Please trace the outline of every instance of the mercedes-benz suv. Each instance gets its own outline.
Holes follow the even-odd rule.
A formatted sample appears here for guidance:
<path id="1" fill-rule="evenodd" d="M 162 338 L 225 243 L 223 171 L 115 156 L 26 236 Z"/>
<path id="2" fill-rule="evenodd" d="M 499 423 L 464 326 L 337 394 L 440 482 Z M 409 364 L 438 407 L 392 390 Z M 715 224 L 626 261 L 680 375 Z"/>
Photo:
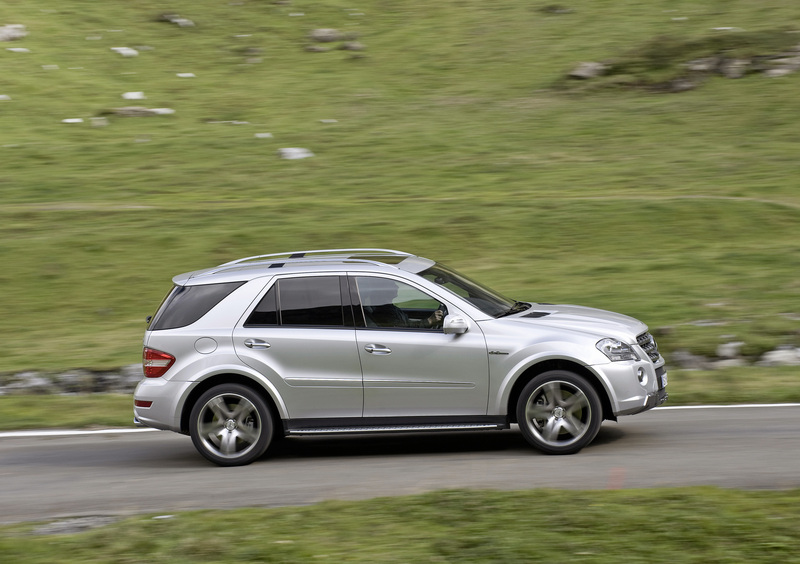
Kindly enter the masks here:
<path id="1" fill-rule="evenodd" d="M 593 440 L 604 420 L 646 411 L 666 401 L 667 372 L 654 340 L 644 323 L 625 315 L 583 307 L 512 300 L 437 262 L 398 251 L 381 249 L 342 249 L 295 252 L 255 256 L 174 277 L 172 288 L 150 321 L 144 337 L 143 362 L 145 376 L 134 393 L 134 414 L 138 424 L 190 435 L 198 451 L 212 462 L 226 466 L 248 464 L 262 455 L 277 436 L 505 429 L 516 423 L 530 445 L 547 454 L 576 454 Z"/>

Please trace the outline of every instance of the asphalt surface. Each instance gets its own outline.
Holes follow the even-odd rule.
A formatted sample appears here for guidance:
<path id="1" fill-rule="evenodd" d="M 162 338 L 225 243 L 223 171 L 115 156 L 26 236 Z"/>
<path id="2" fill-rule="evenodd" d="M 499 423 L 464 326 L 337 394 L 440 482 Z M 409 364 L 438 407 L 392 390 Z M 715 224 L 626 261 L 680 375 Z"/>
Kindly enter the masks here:
<path id="1" fill-rule="evenodd" d="M 0 523 L 53 519 L 73 516 L 169 513 L 183 510 L 312 504 L 329 498 L 350 500 L 410 494 L 445 488 L 530 489 L 539 487 L 573 489 L 639 488 L 705 485 L 751 489 L 783 489 L 800 487 L 800 405 L 680 409 L 659 409 L 604 424 L 594 443 L 575 456 L 546 456 L 529 448 L 517 429 L 502 431 L 286 439 L 260 460 L 246 467 L 218 468 L 198 455 L 188 437 L 161 431 L 131 432 L 98 431 L 93 434 L 56 434 L 49 436 L 0 433 Z"/>

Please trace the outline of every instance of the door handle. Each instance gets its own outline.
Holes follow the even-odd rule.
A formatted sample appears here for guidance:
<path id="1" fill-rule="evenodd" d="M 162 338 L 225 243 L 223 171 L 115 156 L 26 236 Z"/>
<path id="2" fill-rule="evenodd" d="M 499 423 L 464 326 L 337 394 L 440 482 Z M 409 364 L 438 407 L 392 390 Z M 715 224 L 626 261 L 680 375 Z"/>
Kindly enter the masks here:
<path id="1" fill-rule="evenodd" d="M 245 346 L 251 349 L 267 349 L 271 347 L 270 344 L 262 340 L 249 338 L 244 341 Z"/>
<path id="2" fill-rule="evenodd" d="M 391 349 L 383 345 L 375 344 L 369 344 L 364 347 L 367 352 L 373 354 L 383 355 L 387 355 L 391 353 Z"/>

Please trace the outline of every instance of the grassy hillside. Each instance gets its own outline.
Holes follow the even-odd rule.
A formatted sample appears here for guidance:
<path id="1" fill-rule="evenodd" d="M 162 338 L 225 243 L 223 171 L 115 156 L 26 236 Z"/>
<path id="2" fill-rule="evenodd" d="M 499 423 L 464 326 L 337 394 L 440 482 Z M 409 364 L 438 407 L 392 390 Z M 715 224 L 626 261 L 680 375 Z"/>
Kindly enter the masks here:
<path id="1" fill-rule="evenodd" d="M 418 0 L 193 2 L 42 0 L 7 0 L 0 5 L 0 24 L 24 24 L 29 36 L 0 46 L 0 121 L 0 308 L 5 318 L 0 372 L 37 368 L 111 367 L 138 362 L 145 316 L 153 312 L 175 274 L 254 254 L 311 248 L 385 245 L 439 259 L 519 299 L 586 304 L 639 316 L 653 327 L 672 327 L 659 339 L 663 349 L 711 353 L 721 341 L 741 340 L 752 357 L 779 344 L 800 344 L 800 171 L 797 158 L 800 73 L 775 79 L 752 74 L 737 80 L 713 78 L 694 91 L 669 95 L 615 88 L 580 94 L 554 86 L 579 62 L 627 56 L 660 37 L 696 44 L 728 27 L 784 38 L 800 30 L 800 4 L 780 0 L 693 2 L 686 0 L 574 0 L 553 11 L 547 2 L 449 0 L 433 3 Z M 331 51 L 309 52 L 309 31 L 334 27 L 365 46 L 361 51 L 338 49 L 345 41 L 318 45 Z M 174 109 L 174 115 L 118 117 L 112 109 L 130 105 Z M 281 160 L 275 152 L 282 147 L 306 147 L 316 155 L 308 160 Z M 165 12 L 191 19 L 191 28 L 164 21 Z M 136 48 L 139 56 L 123 58 L 114 47 Z M 144 100 L 123 100 L 125 92 L 144 92 Z"/>

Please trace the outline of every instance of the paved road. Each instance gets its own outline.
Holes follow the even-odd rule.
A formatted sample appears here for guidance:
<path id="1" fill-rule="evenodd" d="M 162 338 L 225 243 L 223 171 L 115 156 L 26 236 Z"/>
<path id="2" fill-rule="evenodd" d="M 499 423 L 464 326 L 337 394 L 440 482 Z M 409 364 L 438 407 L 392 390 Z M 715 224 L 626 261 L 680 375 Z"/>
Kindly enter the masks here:
<path id="1" fill-rule="evenodd" d="M 528 448 L 518 431 L 413 435 L 294 438 L 283 442 L 272 455 L 246 467 L 224 469 L 210 465 L 196 453 L 189 438 L 167 432 L 121 433 L 36 438 L 0 436 L 0 523 L 86 515 L 124 515 L 146 512 L 167 513 L 188 509 L 307 504 L 327 499 L 353 499 L 408 494 L 444 488 L 530 489 L 535 487 L 586 489 L 663 487 L 702 485 L 756 489 L 800 487 L 800 405 L 691 409 L 659 409 L 614 423 L 606 422 L 594 443 L 577 455 L 564 457 L 545 456 Z"/>

